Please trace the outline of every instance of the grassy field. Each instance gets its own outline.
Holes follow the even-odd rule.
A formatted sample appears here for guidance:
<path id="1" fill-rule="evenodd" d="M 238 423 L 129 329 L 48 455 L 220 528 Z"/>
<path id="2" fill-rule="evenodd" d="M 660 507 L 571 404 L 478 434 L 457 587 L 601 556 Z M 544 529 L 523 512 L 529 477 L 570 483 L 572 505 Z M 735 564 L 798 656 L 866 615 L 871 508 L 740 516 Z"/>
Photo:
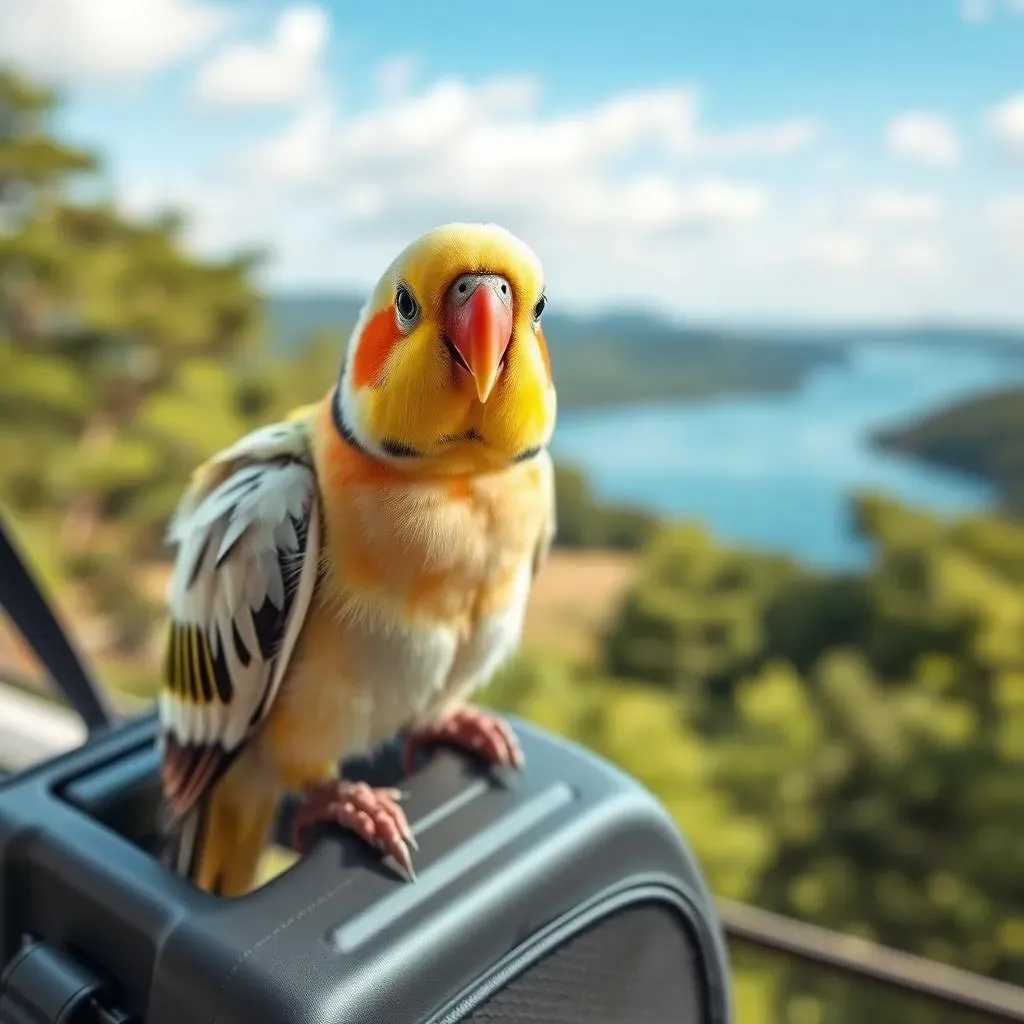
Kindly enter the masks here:
<path id="1" fill-rule="evenodd" d="M 524 640 L 528 645 L 556 649 L 575 658 L 587 659 L 593 656 L 596 637 L 612 615 L 633 578 L 635 559 L 632 555 L 598 551 L 555 551 L 537 578 L 527 616 Z"/>

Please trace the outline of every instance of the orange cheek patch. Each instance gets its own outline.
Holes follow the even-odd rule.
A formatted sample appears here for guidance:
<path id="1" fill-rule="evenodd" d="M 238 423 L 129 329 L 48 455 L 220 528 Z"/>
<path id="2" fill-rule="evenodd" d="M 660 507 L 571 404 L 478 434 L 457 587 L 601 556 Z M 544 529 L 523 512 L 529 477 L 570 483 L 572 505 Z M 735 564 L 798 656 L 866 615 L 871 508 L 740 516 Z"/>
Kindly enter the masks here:
<path id="1" fill-rule="evenodd" d="M 543 332 L 538 326 L 535 331 L 537 341 L 546 370 L 549 382 L 552 380 L 552 371 L 548 349 Z"/>
<path id="2" fill-rule="evenodd" d="M 395 345 L 402 336 L 395 322 L 396 321 L 390 305 L 373 316 L 367 324 L 358 341 L 353 363 L 353 383 L 356 388 L 376 386 L 379 382 L 388 359 Z"/>

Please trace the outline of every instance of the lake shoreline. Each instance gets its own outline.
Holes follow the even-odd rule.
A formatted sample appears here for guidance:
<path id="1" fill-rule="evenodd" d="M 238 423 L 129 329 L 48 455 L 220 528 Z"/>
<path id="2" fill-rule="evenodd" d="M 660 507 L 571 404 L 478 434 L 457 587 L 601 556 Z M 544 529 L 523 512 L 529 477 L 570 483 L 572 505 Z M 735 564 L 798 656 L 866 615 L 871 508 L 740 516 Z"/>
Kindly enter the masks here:
<path id="1" fill-rule="evenodd" d="M 1008 388 L 1002 385 L 985 394 L 949 404 L 928 414 L 874 433 L 871 441 L 880 448 L 986 484 L 998 494 L 1001 511 L 1017 517 L 1024 517 L 1024 387 Z"/>
<path id="2" fill-rule="evenodd" d="M 718 396 L 702 402 L 652 401 L 591 410 L 569 409 L 560 419 L 552 447 L 555 461 L 587 472 L 598 500 L 640 506 L 669 519 L 702 520 L 722 543 L 786 554 L 813 569 L 836 570 L 861 568 L 872 555 L 849 529 L 849 498 L 876 490 L 944 517 L 990 508 L 998 502 L 989 479 L 936 465 L 879 443 L 876 436 L 957 401 L 982 394 L 1001 384 L 1024 382 L 1024 354 L 1009 356 L 971 346 L 897 346 L 867 342 L 849 347 L 843 360 L 812 370 L 798 388 L 770 393 Z"/>

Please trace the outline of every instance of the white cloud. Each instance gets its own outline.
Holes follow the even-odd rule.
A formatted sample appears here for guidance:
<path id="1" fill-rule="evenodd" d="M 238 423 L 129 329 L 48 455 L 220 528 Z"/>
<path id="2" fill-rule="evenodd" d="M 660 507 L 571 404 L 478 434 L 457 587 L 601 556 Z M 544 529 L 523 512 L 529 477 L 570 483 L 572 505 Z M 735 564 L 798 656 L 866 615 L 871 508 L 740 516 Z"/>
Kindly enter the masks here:
<path id="1" fill-rule="evenodd" d="M 184 215 L 183 239 L 190 248 L 201 256 L 215 259 L 235 254 L 240 250 L 261 250 L 270 255 L 270 263 L 258 269 L 257 278 L 266 285 L 266 273 L 276 265 L 307 259 L 315 272 L 322 272 L 320 261 L 324 248 L 323 233 L 315 230 L 317 223 L 323 221 L 322 210 L 313 209 L 309 217 L 300 215 L 271 188 L 252 183 L 241 184 L 229 176 L 214 178 L 168 169 L 167 174 L 129 180 L 117 190 L 119 208 L 127 214 L 148 218 L 172 208 Z"/>
<path id="2" fill-rule="evenodd" d="M 385 60 L 378 70 L 377 81 L 379 92 L 385 99 L 393 99 L 404 95 L 408 92 L 418 65 L 416 59 L 410 56 L 399 56 Z"/>
<path id="3" fill-rule="evenodd" d="M 938 219 L 941 213 L 942 208 L 938 198 L 929 192 L 915 191 L 902 191 L 894 189 L 878 189 L 864 197 L 860 209 L 863 217 L 876 222 L 897 224 L 926 222 Z"/>
<path id="4" fill-rule="evenodd" d="M 549 113 L 536 77 L 507 77 L 476 84 L 450 77 L 422 85 L 412 77 L 413 64 L 402 59 L 380 68 L 368 105 L 353 113 L 319 90 L 299 105 L 281 130 L 253 149 L 230 148 L 217 177 L 195 173 L 192 181 L 150 185 L 152 195 L 172 194 L 195 215 L 188 236 L 208 252 L 221 252 L 236 244 L 273 246 L 268 282 L 277 287 L 368 287 L 410 237 L 447 219 L 494 219 L 527 239 L 544 260 L 553 301 L 562 309 L 635 304 L 693 317 L 851 319 L 932 316 L 1024 317 L 1024 295 L 1012 285 L 1021 265 L 1006 231 L 977 248 L 976 215 L 965 219 L 955 191 L 941 205 L 928 189 L 864 188 L 858 163 L 841 175 L 822 176 L 812 140 L 791 128 L 799 119 L 764 125 L 710 125 L 694 91 L 685 88 L 646 90 L 615 96 L 566 112 Z M 767 186 L 766 161 L 781 159 L 798 144 L 811 150 L 797 168 L 805 177 Z"/>
<path id="5" fill-rule="evenodd" d="M 1001 146 L 1014 155 L 1024 157 L 1024 91 L 1010 97 L 991 111 L 987 119 L 989 129 Z"/>
<path id="6" fill-rule="evenodd" d="M 1016 195 L 1000 196 L 989 203 L 986 212 L 986 219 L 991 230 L 993 243 L 998 252 L 1004 253 L 1016 261 L 1024 260 L 1024 192 Z"/>
<path id="7" fill-rule="evenodd" d="M 279 106 L 293 104 L 308 96 L 319 84 L 321 64 L 330 37 L 330 19 L 324 7 L 297 4 L 282 11 L 275 25 L 272 38 L 265 42 L 236 42 L 215 55 L 200 69 L 195 86 L 195 97 L 209 107 L 227 108 Z"/>
<path id="8" fill-rule="evenodd" d="M 945 255 L 941 246 L 936 242 L 918 239 L 913 239 L 898 243 L 889 251 L 889 261 L 897 270 L 913 274 L 930 273 L 940 270 L 945 264 Z"/>
<path id="9" fill-rule="evenodd" d="M 1024 0 L 960 0 L 960 8 L 963 19 L 969 23 L 980 24 L 988 22 L 998 13 L 1005 11 L 1012 14 L 1024 14 Z"/>
<path id="10" fill-rule="evenodd" d="M 820 266 L 834 270 L 849 271 L 860 269 L 865 265 L 868 254 L 868 247 L 864 239 L 854 234 L 842 232 L 833 232 L 812 237 L 807 241 L 806 250 L 812 262 Z"/>
<path id="11" fill-rule="evenodd" d="M 308 131 L 311 122 L 322 123 L 325 109 L 303 110 L 280 137 L 268 140 L 254 151 L 259 167 L 280 170 L 283 155 L 301 141 L 307 152 L 302 167 L 319 161 L 326 176 L 342 173 L 414 172 L 430 177 L 431 166 L 421 167 L 423 159 L 476 178 L 462 185 L 487 188 L 483 175 L 522 181 L 523 174 L 557 173 L 651 152 L 670 161 L 786 156 L 808 146 L 816 136 L 817 126 L 802 120 L 709 133 L 698 124 L 696 96 L 684 88 L 632 92 L 570 115 L 542 117 L 537 111 L 541 88 L 533 76 L 511 76 L 492 80 L 474 88 L 460 79 L 445 77 L 414 96 L 393 89 L 381 105 L 360 116 L 334 124 L 330 133 Z M 390 64 L 381 72 L 385 83 L 406 85 L 407 67 Z"/>
<path id="12" fill-rule="evenodd" d="M 929 166 L 943 167 L 955 164 L 959 158 L 959 141 L 954 127 L 947 119 L 932 113 L 916 111 L 909 111 L 893 119 L 888 127 L 888 143 L 893 152 L 904 159 Z"/>
<path id="13" fill-rule="evenodd" d="M 850 171 L 854 163 L 849 153 L 841 150 L 836 150 L 831 152 L 824 153 L 817 161 L 817 165 L 823 174 L 836 178 L 840 177 Z"/>
<path id="14" fill-rule="evenodd" d="M 61 83 L 120 83 L 136 80 L 171 66 L 195 52 L 215 38 L 230 23 L 226 6 L 204 0 L 21 0 L 1 0 L 0 5 L 0 63 L 8 62 L 37 77 Z"/>
<path id="15" fill-rule="evenodd" d="M 1024 232 L 1024 193 L 1014 195 L 1006 195 L 990 201 L 987 212 L 990 225 L 998 230 L 1019 230 Z"/>
<path id="16" fill-rule="evenodd" d="M 730 134 L 725 134 L 715 140 L 704 139 L 704 152 L 718 156 L 760 155 L 765 156 L 783 156 L 800 151 L 819 138 L 822 129 L 811 120 L 793 120 L 776 125 L 760 128 L 742 129 Z"/>
<path id="17" fill-rule="evenodd" d="M 413 234 L 453 219 L 497 220 L 528 239 L 544 257 L 560 301 L 647 301 L 652 293 L 665 302 L 682 273 L 697 281 L 708 272 L 704 256 L 713 248 L 740 273 L 768 274 L 778 260 L 779 246 L 755 250 L 742 241 L 770 225 L 774 207 L 770 191 L 742 164 L 782 159 L 812 144 L 818 128 L 796 117 L 766 124 L 708 125 L 693 91 L 682 87 L 624 93 L 570 112 L 551 114 L 543 109 L 540 82 L 531 75 L 508 76 L 475 84 L 450 76 L 419 86 L 412 81 L 413 63 L 401 58 L 378 69 L 376 99 L 353 115 L 320 92 L 301 105 L 281 131 L 255 146 L 226 155 L 220 187 L 253 197 L 247 210 L 237 212 L 239 239 L 247 243 L 254 222 L 264 227 L 274 246 L 273 280 L 366 287 Z M 225 236 L 226 213 L 203 213 L 219 225 L 203 237 Z"/>
<path id="18" fill-rule="evenodd" d="M 1024 261 L 1024 192 L 1001 196 L 990 201 L 986 211 L 986 219 L 991 231 L 994 249 L 998 252 L 1006 255 L 1016 262 Z"/>
<path id="19" fill-rule="evenodd" d="M 771 206 L 767 191 L 757 182 L 693 169 L 693 164 L 756 157 L 781 158 L 813 143 L 818 128 L 799 119 L 714 132 L 700 123 L 696 94 L 684 88 L 630 92 L 571 114 L 545 115 L 539 112 L 540 85 L 531 75 L 498 78 L 473 87 L 458 78 L 442 78 L 420 93 L 408 93 L 409 64 L 390 64 L 381 73 L 389 86 L 380 105 L 354 118 L 342 119 L 321 100 L 302 109 L 281 135 L 265 141 L 246 155 L 250 172 L 280 188 L 299 190 L 314 185 L 329 190 L 340 225 L 352 230 L 402 233 L 447 218 L 499 219 L 552 237 L 561 231 L 583 233 L 590 239 L 635 238 L 728 228 L 760 221 Z"/>
<path id="20" fill-rule="evenodd" d="M 244 156 L 244 160 L 259 178 L 280 187 L 301 187 L 328 183 L 331 176 L 329 156 L 334 128 L 334 116 L 330 105 L 325 99 L 319 99 L 301 110 L 284 132 L 273 139 L 255 146 Z"/>
<path id="21" fill-rule="evenodd" d="M 992 0 L 961 0 L 961 13 L 964 20 L 970 23 L 981 23 L 990 19 L 993 13 L 993 5 Z"/>

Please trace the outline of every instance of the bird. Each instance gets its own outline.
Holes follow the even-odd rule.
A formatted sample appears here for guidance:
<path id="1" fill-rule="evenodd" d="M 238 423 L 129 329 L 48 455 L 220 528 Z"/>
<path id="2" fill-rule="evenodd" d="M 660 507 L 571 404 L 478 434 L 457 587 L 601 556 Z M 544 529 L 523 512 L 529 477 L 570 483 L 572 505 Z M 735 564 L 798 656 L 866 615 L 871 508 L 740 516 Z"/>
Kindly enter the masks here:
<path id="1" fill-rule="evenodd" d="M 367 841 L 407 881 L 415 881 L 412 852 L 418 848 L 397 789 L 344 779 L 338 765 L 400 736 L 406 772 L 421 748 L 443 742 L 511 771 L 524 767 L 523 749 L 509 724 L 471 701 L 519 648 L 530 592 L 556 538 L 555 477 L 549 449 L 558 403 L 542 318 L 547 302 L 543 267 L 532 247 L 504 227 L 489 223 L 452 223 L 433 228 L 407 245 L 386 268 L 362 307 L 335 377 L 322 397 L 244 435 L 197 466 L 171 516 L 166 537 L 175 551 L 167 595 L 167 635 L 158 717 L 165 864 L 200 889 L 229 898 L 251 891 L 283 797 L 298 797 L 291 842 L 301 856 L 322 824 L 336 825 Z"/>

